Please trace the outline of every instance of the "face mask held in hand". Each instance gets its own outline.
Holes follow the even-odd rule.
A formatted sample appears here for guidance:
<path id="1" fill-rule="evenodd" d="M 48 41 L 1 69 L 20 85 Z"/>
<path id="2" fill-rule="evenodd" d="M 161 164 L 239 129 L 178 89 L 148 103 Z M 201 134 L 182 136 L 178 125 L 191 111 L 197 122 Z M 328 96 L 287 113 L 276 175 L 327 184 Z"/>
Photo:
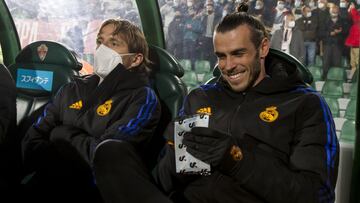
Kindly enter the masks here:
<path id="1" fill-rule="evenodd" d="M 94 73 L 104 79 L 119 63 L 123 63 L 122 58 L 122 56 L 130 55 L 134 55 L 134 53 L 130 53 L 120 54 L 108 47 L 102 44 L 96 49 L 94 56 Z"/>

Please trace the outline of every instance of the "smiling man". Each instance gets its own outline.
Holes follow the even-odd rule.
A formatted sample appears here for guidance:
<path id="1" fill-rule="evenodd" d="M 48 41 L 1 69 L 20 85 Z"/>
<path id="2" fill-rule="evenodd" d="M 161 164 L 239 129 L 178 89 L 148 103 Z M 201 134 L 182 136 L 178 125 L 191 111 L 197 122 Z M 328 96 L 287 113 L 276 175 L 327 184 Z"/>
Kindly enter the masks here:
<path id="1" fill-rule="evenodd" d="M 176 173 L 175 164 L 175 152 L 173 144 L 174 131 L 173 126 L 169 126 L 166 136 L 168 143 L 165 154 L 157 166 L 155 178 L 165 193 L 169 194 L 175 202 L 222 202 L 235 203 L 244 202 L 248 203 L 257 202 L 334 202 L 334 190 L 336 183 L 338 164 L 338 143 L 330 110 L 322 97 L 306 85 L 302 80 L 296 66 L 268 56 L 269 50 L 269 38 L 263 25 L 255 18 L 245 13 L 247 9 L 246 5 L 240 4 L 239 11 L 225 16 L 217 27 L 214 34 L 214 51 L 218 58 L 218 67 L 221 72 L 221 76 L 215 84 L 205 85 L 190 92 L 185 102 L 180 118 L 204 112 L 200 109 L 208 109 L 209 121 L 209 127 L 195 127 L 189 132 L 184 135 L 183 142 L 186 146 L 186 150 L 195 157 L 211 165 L 211 175 Z"/>

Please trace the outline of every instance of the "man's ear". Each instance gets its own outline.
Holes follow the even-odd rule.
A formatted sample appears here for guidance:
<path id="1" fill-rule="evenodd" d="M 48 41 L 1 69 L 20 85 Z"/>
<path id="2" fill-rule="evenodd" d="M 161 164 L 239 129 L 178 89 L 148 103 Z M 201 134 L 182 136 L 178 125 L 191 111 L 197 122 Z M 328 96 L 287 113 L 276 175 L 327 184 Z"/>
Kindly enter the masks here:
<path id="1" fill-rule="evenodd" d="M 139 53 L 137 53 L 133 58 L 132 56 L 131 64 L 129 68 L 136 67 L 138 66 L 143 62 L 144 58 L 143 54 Z"/>
<path id="2" fill-rule="evenodd" d="M 263 59 L 268 55 L 270 46 L 270 42 L 268 38 L 264 38 L 261 43 L 260 46 L 260 50 L 259 55 L 260 53 L 260 58 Z"/>

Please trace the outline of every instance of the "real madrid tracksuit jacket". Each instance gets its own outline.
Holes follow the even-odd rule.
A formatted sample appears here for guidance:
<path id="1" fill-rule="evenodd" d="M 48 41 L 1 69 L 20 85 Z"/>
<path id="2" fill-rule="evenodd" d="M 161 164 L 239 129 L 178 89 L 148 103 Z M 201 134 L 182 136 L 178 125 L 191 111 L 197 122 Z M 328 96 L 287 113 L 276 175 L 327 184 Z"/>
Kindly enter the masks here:
<path id="1" fill-rule="evenodd" d="M 126 70 L 120 63 L 105 79 L 98 87 L 99 78 L 96 74 L 78 78 L 63 87 L 46 107 L 43 113 L 28 131 L 22 143 L 24 160 L 27 167 L 37 164 L 37 159 L 41 160 L 41 150 L 51 142 L 62 140 L 71 143 L 88 163 L 91 163 L 92 154 L 97 144 L 106 139 L 117 139 L 129 142 L 136 148 L 140 149 L 146 145 L 151 138 L 160 116 L 160 105 L 155 93 L 149 86 L 147 74 L 143 71 L 139 70 Z"/>
<path id="2" fill-rule="evenodd" d="M 256 86 L 240 93 L 233 92 L 221 79 L 215 84 L 205 85 L 191 92 L 186 99 L 181 114 L 185 116 L 200 113 L 210 114 L 209 127 L 229 133 L 235 138 L 243 153 L 243 159 L 237 163 L 230 171 L 222 172 L 213 167 L 211 176 L 175 174 L 174 148 L 169 144 L 164 155 L 156 170 L 156 180 L 165 192 L 184 197 L 180 202 L 234 202 L 238 203 L 263 202 L 283 203 L 296 202 L 334 202 L 334 191 L 337 175 L 339 146 L 331 113 L 324 99 L 317 93 L 302 82 L 296 67 L 288 66 L 284 71 L 276 71 L 276 65 L 266 69 L 268 76 Z M 166 136 L 169 141 L 173 141 L 173 130 L 170 126 Z"/>

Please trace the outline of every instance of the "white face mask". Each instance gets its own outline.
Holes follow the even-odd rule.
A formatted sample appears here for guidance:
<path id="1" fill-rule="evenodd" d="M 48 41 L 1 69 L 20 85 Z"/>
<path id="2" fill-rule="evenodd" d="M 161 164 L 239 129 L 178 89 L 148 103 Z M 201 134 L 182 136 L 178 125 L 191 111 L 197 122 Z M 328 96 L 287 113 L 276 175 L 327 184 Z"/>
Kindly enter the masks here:
<path id="1" fill-rule="evenodd" d="M 294 6 L 296 7 L 300 7 L 301 3 L 301 1 L 295 1 Z"/>
<path id="2" fill-rule="evenodd" d="M 321 2 L 318 3 L 318 8 L 321 9 L 325 7 L 325 4 Z"/>
<path id="3" fill-rule="evenodd" d="M 257 3 L 259 2 L 256 2 L 255 7 L 256 10 L 259 10 L 263 8 L 263 4 L 261 2 Z"/>
<path id="4" fill-rule="evenodd" d="M 190 7 L 194 6 L 193 5 L 193 3 L 191 2 L 187 2 L 187 6 Z"/>
<path id="5" fill-rule="evenodd" d="M 309 7 L 314 8 L 315 4 L 314 2 L 309 2 Z"/>
<path id="6" fill-rule="evenodd" d="M 94 56 L 94 73 L 104 79 L 119 63 L 123 63 L 122 58 L 122 56 L 128 55 L 132 55 L 135 53 L 120 54 L 106 46 L 102 44 L 96 49 Z"/>
<path id="7" fill-rule="evenodd" d="M 306 17 L 309 17 L 307 18 L 311 17 L 312 13 L 310 12 L 309 11 L 306 15 Z"/>
<path id="8" fill-rule="evenodd" d="M 340 2 L 340 6 L 339 4 L 340 8 L 346 8 L 347 7 L 346 2 Z"/>
<path id="9" fill-rule="evenodd" d="M 289 21 L 288 24 L 288 28 L 294 28 L 295 26 L 295 21 Z"/>
<path id="10" fill-rule="evenodd" d="M 280 10 L 283 10 L 285 6 L 283 3 L 279 3 L 281 4 L 277 4 L 277 8 Z"/>

